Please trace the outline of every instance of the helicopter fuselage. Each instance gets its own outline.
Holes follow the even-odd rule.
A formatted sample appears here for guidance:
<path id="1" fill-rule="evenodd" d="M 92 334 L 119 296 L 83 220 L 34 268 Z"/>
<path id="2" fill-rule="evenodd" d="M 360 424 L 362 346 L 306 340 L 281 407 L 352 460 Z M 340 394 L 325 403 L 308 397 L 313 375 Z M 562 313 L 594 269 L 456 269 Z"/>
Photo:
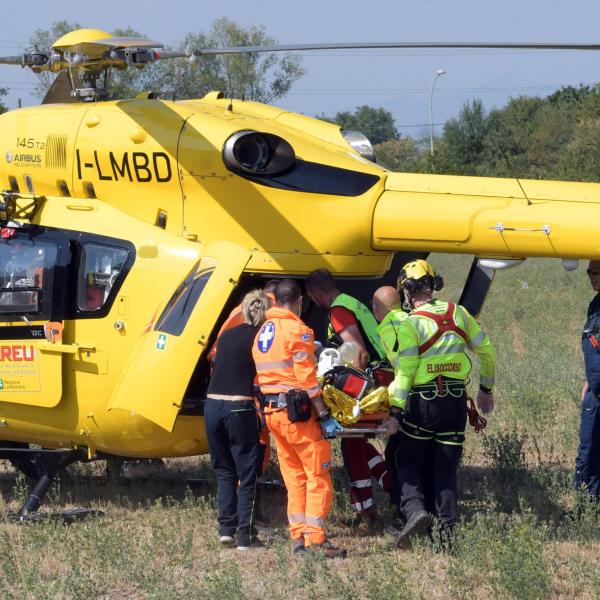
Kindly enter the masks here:
<path id="1" fill-rule="evenodd" d="M 459 252 L 485 257 L 600 258 L 595 224 L 600 216 L 600 185 L 391 173 L 360 156 L 346 141 L 337 126 L 272 107 L 223 98 L 214 93 L 201 100 L 178 102 L 143 100 L 48 106 L 14 111 L 0 116 L 0 179 L 4 188 L 22 196 L 14 214 L 6 218 L 0 253 L 0 438 L 52 447 L 82 447 L 125 456 L 183 456 L 207 451 L 200 413 L 184 403 L 200 399 L 208 369 L 199 367 L 242 277 L 300 276 L 324 266 L 340 277 L 376 277 L 388 270 L 395 252 Z M 52 334 L 52 322 L 65 326 L 59 335 Z M 38 197 L 35 211 L 23 207 Z"/>

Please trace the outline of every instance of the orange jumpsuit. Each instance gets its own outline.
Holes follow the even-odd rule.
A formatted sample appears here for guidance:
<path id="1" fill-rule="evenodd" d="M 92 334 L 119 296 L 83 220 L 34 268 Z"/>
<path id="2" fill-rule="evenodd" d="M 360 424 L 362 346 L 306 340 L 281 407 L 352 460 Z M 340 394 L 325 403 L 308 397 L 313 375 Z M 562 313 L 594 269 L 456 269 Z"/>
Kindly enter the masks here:
<path id="1" fill-rule="evenodd" d="M 330 474 L 331 458 L 331 444 L 322 438 L 321 428 L 315 416 L 306 422 L 289 422 L 286 408 L 269 407 L 265 408 L 267 424 L 275 440 L 281 471 L 288 493 L 288 518 L 290 534 L 293 540 L 304 539 L 306 545 L 323 543 L 326 538 L 324 521 L 330 509 L 333 497 L 333 486 Z M 312 399 L 322 393 L 317 379 L 314 358 L 314 333 L 294 313 L 279 307 L 272 307 L 267 313 L 267 320 L 255 338 L 253 353 L 257 371 L 257 379 L 262 392 L 272 398 L 291 389 L 304 389 Z"/>

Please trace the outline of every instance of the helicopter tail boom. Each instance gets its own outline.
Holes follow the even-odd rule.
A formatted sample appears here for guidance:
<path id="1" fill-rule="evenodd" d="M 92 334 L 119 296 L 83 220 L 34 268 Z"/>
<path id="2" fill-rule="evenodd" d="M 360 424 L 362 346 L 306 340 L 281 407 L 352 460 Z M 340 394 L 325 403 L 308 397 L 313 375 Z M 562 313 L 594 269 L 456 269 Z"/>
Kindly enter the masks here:
<path id="1" fill-rule="evenodd" d="M 519 181 L 512 179 L 483 178 L 392 173 L 388 175 L 384 191 L 377 201 L 373 214 L 372 235 L 373 248 L 379 250 L 416 250 L 474 254 L 479 256 L 514 257 L 600 258 L 600 246 L 597 242 L 596 224 L 600 218 L 600 184 L 548 181 Z"/>

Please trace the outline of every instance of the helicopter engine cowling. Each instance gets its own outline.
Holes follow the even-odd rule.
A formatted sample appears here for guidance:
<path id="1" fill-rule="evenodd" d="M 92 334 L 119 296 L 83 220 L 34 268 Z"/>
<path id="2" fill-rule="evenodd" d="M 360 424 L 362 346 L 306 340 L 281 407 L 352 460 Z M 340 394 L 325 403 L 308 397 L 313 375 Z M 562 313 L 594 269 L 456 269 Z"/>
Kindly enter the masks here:
<path id="1" fill-rule="evenodd" d="M 249 130 L 243 130 L 234 134 L 227 139 L 223 148 L 223 160 L 228 169 L 235 173 L 247 174 L 255 176 L 270 176 L 280 174 L 294 166 L 295 160 L 295 153 L 291 145 L 285 140 L 277 135 Z"/>

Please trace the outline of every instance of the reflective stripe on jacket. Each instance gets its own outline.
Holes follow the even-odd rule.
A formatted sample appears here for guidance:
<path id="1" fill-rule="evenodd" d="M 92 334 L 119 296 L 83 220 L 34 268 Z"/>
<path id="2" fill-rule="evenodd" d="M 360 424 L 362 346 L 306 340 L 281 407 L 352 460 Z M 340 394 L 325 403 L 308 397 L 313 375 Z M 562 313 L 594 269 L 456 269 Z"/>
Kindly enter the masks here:
<path id="1" fill-rule="evenodd" d="M 291 389 L 301 389 L 306 391 L 311 398 L 317 396 L 322 392 L 317 380 L 314 353 L 314 332 L 304 324 L 300 318 L 290 311 L 279 307 L 271 307 L 266 314 L 266 321 L 259 331 L 255 339 L 252 352 L 257 372 L 257 382 L 262 392 L 266 394 L 285 392 Z"/>
<path id="2" fill-rule="evenodd" d="M 378 325 L 376 319 L 368 308 L 358 300 L 346 294 L 341 293 L 337 296 L 329 308 L 342 307 L 353 313 L 359 325 L 361 331 L 367 339 L 363 340 L 369 352 L 371 361 L 385 358 L 385 353 L 380 344 L 377 332 Z M 328 340 L 332 339 L 336 333 L 329 321 L 327 335 Z"/>
<path id="3" fill-rule="evenodd" d="M 403 408 L 412 386 L 426 384 L 440 375 L 446 377 L 459 380 L 466 380 L 471 369 L 471 362 L 465 351 L 468 347 L 480 357 L 480 384 L 491 390 L 494 384 L 496 355 L 495 350 L 489 338 L 481 329 L 479 325 L 463 306 L 455 305 L 451 316 L 455 329 L 447 331 L 429 347 L 427 343 L 436 334 L 438 327 L 434 319 L 415 312 L 442 315 L 448 312 L 449 303 L 435 300 L 412 312 L 402 323 L 398 333 L 398 345 L 396 353 L 391 361 L 394 366 L 395 378 L 388 388 L 392 404 Z M 463 339 L 456 330 L 462 330 L 468 338 Z M 422 349 L 421 355 L 418 348 Z"/>
<path id="4" fill-rule="evenodd" d="M 399 341 L 398 340 L 398 334 L 401 323 L 408 317 L 408 313 L 399 308 L 389 311 L 380 323 L 377 329 L 380 344 L 388 361 L 395 371 L 397 366 L 397 353 Z"/>

